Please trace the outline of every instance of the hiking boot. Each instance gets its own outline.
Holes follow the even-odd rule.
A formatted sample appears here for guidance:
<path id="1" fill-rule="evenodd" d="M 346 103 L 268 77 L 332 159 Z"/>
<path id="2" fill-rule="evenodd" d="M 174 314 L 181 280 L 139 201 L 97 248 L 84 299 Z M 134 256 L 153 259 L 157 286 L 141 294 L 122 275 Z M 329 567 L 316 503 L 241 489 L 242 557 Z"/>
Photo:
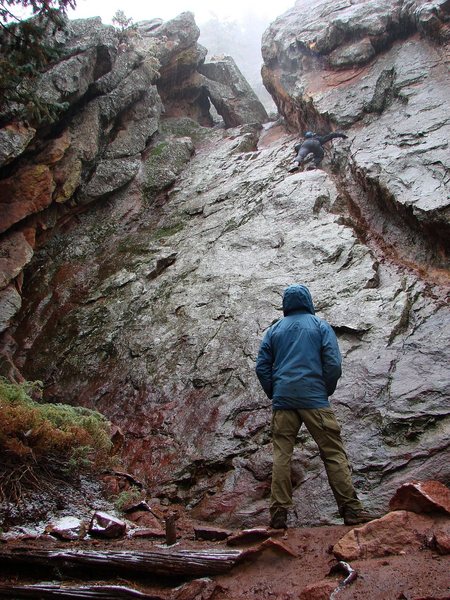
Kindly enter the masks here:
<path id="1" fill-rule="evenodd" d="M 365 509 L 361 509 L 357 510 L 348 508 L 344 510 L 344 515 L 343 517 L 345 525 L 357 525 L 369 522 L 379 517 L 373 515 L 368 513 Z"/>
<path id="2" fill-rule="evenodd" d="M 288 512 L 286 508 L 279 507 L 274 510 L 271 516 L 270 527 L 274 529 L 287 529 L 287 516 Z"/>
<path id="3" fill-rule="evenodd" d="M 288 168 L 288 172 L 293 172 L 297 171 L 299 167 L 298 163 L 294 163 Z"/>

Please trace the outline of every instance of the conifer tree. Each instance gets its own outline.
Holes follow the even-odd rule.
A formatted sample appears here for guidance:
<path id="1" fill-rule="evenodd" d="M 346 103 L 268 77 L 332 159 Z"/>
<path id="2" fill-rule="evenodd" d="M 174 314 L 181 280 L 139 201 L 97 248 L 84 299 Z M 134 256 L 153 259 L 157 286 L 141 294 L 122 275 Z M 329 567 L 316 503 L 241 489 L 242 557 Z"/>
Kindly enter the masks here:
<path id="1" fill-rule="evenodd" d="M 65 28 L 67 8 L 75 8 L 75 0 L 0 0 L 0 125 L 14 118 L 27 120 L 35 124 L 53 120 L 62 106 L 43 101 L 34 90 L 32 83 L 41 71 L 58 56 L 57 44 L 51 42 L 53 34 Z M 28 14 L 29 18 L 23 18 L 24 11 Z"/>
<path id="2" fill-rule="evenodd" d="M 133 18 L 128 18 L 124 12 L 124 10 L 117 10 L 112 19 L 112 24 L 118 28 L 123 33 L 127 29 L 132 26 L 133 22 Z"/>

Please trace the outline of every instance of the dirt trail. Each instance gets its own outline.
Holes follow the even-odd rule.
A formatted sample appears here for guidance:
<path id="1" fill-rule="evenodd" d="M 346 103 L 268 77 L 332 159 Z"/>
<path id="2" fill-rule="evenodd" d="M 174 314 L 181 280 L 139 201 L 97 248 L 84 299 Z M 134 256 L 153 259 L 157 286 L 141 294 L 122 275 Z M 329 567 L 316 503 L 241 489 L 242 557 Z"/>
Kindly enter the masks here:
<path id="1" fill-rule="evenodd" d="M 52 569 L 15 567 L 1 568 L 0 585 L 11 584 L 16 586 L 45 581 L 61 582 L 64 586 L 89 585 L 120 585 L 170 600 L 327 600 L 333 595 L 333 599 L 395 600 L 450 599 L 450 558 L 426 549 L 409 552 L 407 547 L 403 555 L 351 562 L 358 575 L 354 582 L 333 593 L 339 583 L 345 579 L 345 574 L 329 574 L 330 570 L 337 562 L 330 549 L 351 528 L 343 526 L 326 526 L 313 528 L 291 529 L 272 536 L 295 553 L 295 558 L 274 548 L 268 548 L 248 557 L 226 574 L 213 577 L 211 581 L 200 586 L 181 580 L 159 579 L 128 574 L 90 573 Z M 164 547 L 161 541 L 141 539 L 126 539 L 118 541 L 87 540 L 76 542 L 57 542 L 48 536 L 46 540 L 11 540 L 0 545 L 2 551 L 20 548 L 122 550 L 144 551 Z M 225 542 L 195 541 L 192 523 L 183 523 L 179 529 L 179 539 L 174 549 L 222 550 L 229 549 Z"/>

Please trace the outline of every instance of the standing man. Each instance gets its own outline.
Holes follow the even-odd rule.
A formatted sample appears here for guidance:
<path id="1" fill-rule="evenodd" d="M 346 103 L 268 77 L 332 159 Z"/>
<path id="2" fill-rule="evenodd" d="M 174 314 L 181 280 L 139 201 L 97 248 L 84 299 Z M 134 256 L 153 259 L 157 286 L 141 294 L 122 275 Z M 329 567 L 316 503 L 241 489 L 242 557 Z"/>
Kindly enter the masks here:
<path id="1" fill-rule="evenodd" d="M 262 341 L 256 363 L 256 373 L 265 393 L 273 402 L 272 430 L 273 450 L 273 463 L 270 507 L 271 527 L 279 529 L 286 527 L 288 508 L 292 506 L 291 460 L 297 434 L 303 422 L 317 444 L 340 513 L 346 525 L 355 525 L 371 520 L 363 508 L 353 487 L 349 464 L 340 433 L 340 429 L 328 399 L 334 392 L 341 373 L 341 357 L 335 333 L 329 324 L 316 316 L 310 291 L 303 285 L 291 285 L 285 290 L 283 298 L 283 318 L 271 326 L 266 332 Z"/>

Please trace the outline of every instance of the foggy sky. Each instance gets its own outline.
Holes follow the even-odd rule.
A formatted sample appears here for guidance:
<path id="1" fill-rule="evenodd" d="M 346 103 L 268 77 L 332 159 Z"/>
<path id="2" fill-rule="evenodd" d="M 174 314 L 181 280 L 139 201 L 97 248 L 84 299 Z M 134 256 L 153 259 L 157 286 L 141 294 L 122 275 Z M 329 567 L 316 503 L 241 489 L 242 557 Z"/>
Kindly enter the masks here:
<path id="1" fill-rule="evenodd" d="M 183 12 L 189 11 L 194 12 L 197 24 L 204 22 L 214 17 L 222 19 L 238 20 L 252 14 L 264 17 L 271 21 L 294 5 L 295 0 L 208 0 L 168 0 L 164 2 L 146 3 L 140 0 L 84 0 L 78 0 L 76 9 L 67 11 L 70 19 L 100 16 L 104 24 L 109 23 L 117 10 L 123 10 L 126 16 L 136 22 L 147 19 L 160 18 L 167 20 L 171 19 Z"/>

